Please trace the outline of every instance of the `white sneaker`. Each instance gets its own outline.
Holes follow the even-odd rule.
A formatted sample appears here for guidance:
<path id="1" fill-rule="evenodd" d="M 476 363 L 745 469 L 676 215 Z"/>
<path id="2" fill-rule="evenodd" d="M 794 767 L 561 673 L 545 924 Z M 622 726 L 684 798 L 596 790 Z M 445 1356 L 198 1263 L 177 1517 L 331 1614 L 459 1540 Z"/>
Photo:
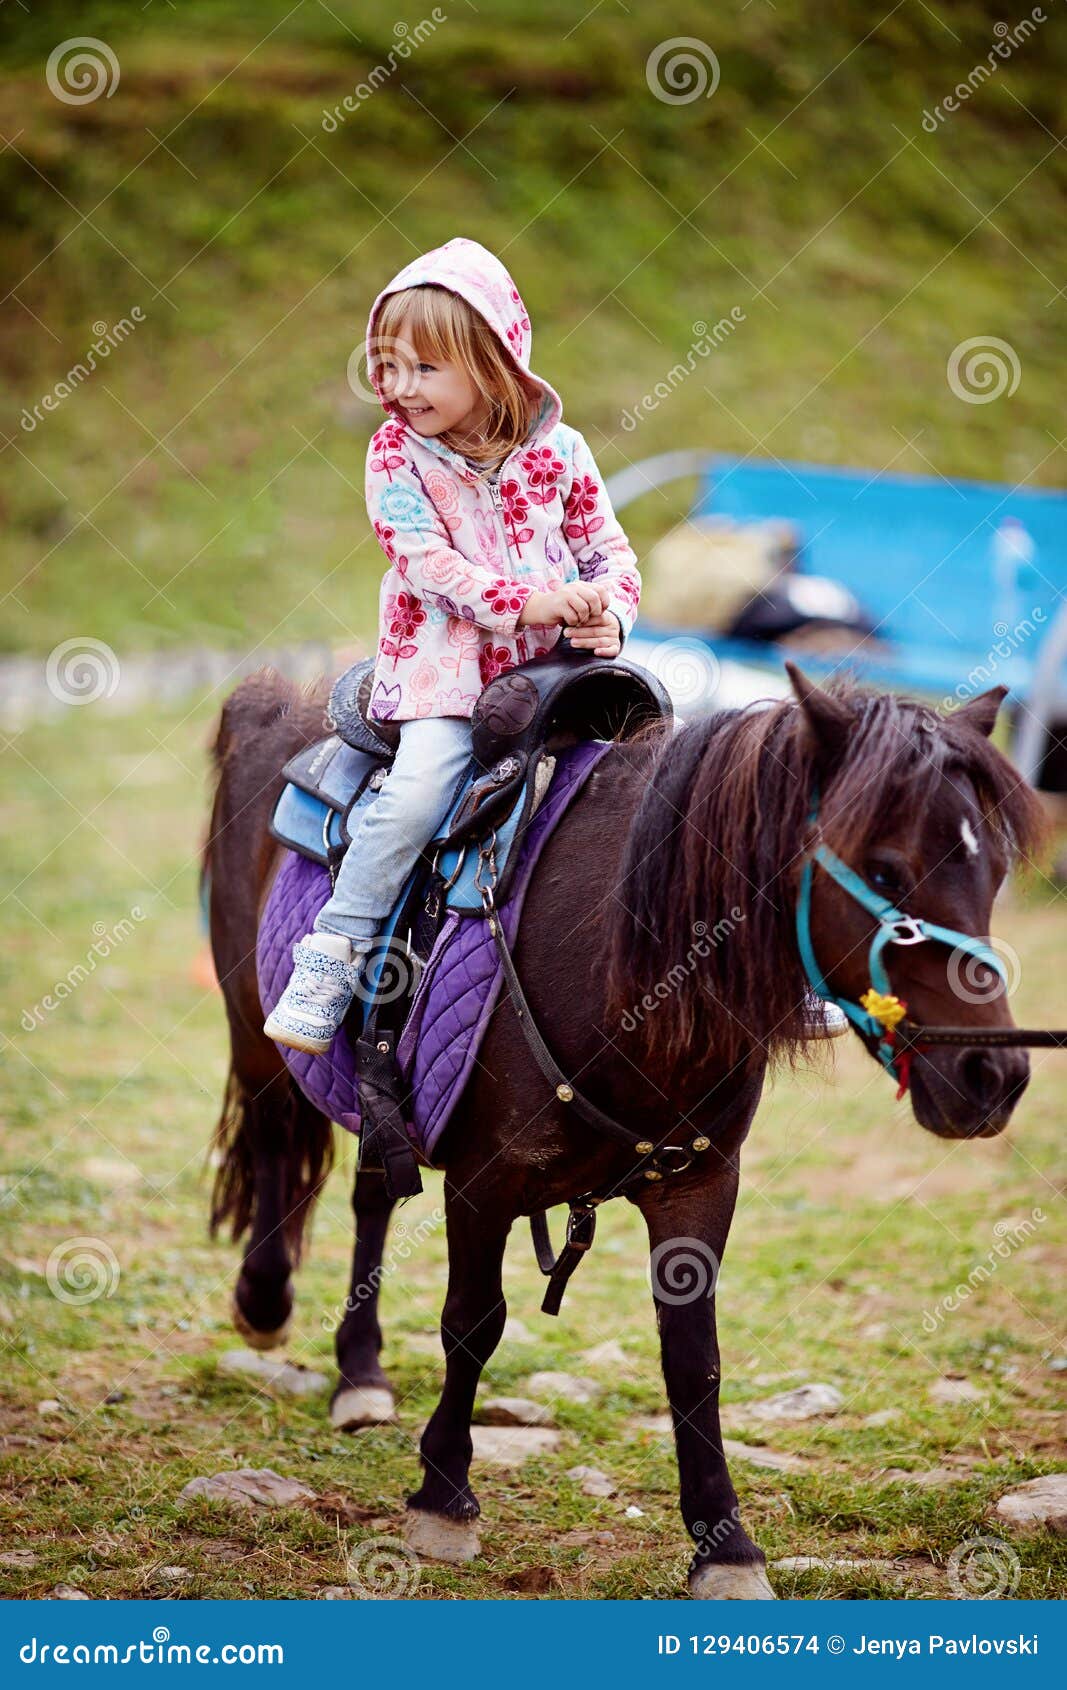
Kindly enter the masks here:
<path id="1" fill-rule="evenodd" d="M 361 950 L 353 960 L 351 943 L 346 936 L 322 931 L 308 934 L 293 946 L 294 969 L 286 988 L 264 1023 L 264 1032 L 277 1043 L 313 1054 L 321 1054 L 328 1051 L 344 1019 L 357 988 L 365 953 Z"/>
<path id="2" fill-rule="evenodd" d="M 805 1039 L 831 1039 L 841 1037 L 850 1030 L 850 1021 L 838 1005 L 819 997 L 813 990 L 809 990 L 804 1001 Z"/>

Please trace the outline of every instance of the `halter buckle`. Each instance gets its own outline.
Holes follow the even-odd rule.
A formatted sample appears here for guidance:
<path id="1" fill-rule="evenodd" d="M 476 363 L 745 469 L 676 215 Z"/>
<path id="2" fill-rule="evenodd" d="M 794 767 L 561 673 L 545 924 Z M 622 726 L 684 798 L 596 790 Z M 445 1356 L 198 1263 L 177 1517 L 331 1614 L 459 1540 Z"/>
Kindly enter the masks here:
<path id="1" fill-rule="evenodd" d="M 906 946 L 924 942 L 926 937 L 922 921 L 918 918 L 908 914 L 901 914 L 885 924 L 888 936 L 887 942 Z"/>

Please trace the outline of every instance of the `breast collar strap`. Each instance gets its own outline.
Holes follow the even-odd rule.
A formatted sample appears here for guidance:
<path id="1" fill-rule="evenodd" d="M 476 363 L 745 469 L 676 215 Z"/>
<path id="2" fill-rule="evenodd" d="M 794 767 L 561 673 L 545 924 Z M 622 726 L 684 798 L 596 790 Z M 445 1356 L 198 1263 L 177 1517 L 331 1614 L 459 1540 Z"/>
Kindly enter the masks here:
<path id="1" fill-rule="evenodd" d="M 895 1047 L 895 1028 L 907 1008 L 894 996 L 882 954 L 890 944 L 911 945 L 929 941 L 944 944 L 988 966 L 1006 984 L 1006 967 L 995 951 L 982 940 L 901 911 L 889 900 L 879 894 L 854 870 L 821 841 L 808 849 L 801 873 L 796 916 L 798 946 L 809 984 L 822 999 L 836 1004 L 873 1048 L 886 1069 L 898 1082 L 898 1098 L 907 1090 L 911 1053 Z M 869 946 L 868 963 L 872 991 L 864 994 L 878 1010 L 835 994 L 830 988 L 816 959 L 811 934 L 811 895 L 816 862 L 875 919 L 877 926 Z M 808 821 L 818 837 L 819 795 L 816 791 Z"/>

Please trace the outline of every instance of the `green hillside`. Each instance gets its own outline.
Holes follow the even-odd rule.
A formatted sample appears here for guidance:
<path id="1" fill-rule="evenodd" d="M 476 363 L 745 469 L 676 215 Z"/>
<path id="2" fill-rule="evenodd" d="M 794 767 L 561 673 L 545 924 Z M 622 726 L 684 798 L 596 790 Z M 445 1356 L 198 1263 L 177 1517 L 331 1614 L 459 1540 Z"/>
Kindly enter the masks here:
<path id="1" fill-rule="evenodd" d="M 777 4 L 598 7 L 521 0 L 413 11 L 398 35 L 395 6 L 192 0 L 176 8 L 87 3 L 3 9 L 0 186 L 4 307 L 0 319 L 6 449 L 0 455 L 7 649 L 45 650 L 76 633 L 125 647 L 370 635 L 382 565 L 362 508 L 363 449 L 379 413 L 352 393 L 345 376 L 375 293 L 403 261 L 457 233 L 478 238 L 502 254 L 532 310 L 535 366 L 556 385 L 606 471 L 677 444 L 1055 485 L 1064 481 L 1061 375 L 1067 286 L 1067 151 L 1058 146 L 1067 21 L 1058 7 L 1003 59 L 995 58 L 1001 12 L 981 4 L 868 6 Z M 1006 340 L 1019 361 L 1018 389 L 987 405 L 961 402 L 945 378 L 952 348 L 978 335 Z M 104 40 L 121 68 L 113 93 L 79 105 L 54 96 L 44 70 L 53 47 L 76 33 Z M 706 43 L 720 69 L 714 95 L 674 104 L 651 93 L 645 67 L 667 30 Z M 709 325 L 735 310 L 736 327 L 655 410 L 636 409 Z M 133 322 L 95 372 L 46 412 L 40 405 L 104 330 Z M 630 530 L 640 550 L 689 500 L 686 487 L 636 507 Z M 943 122 L 922 118 L 991 54 L 996 66 Z M 332 128 L 322 118 L 348 96 L 355 108 Z"/>

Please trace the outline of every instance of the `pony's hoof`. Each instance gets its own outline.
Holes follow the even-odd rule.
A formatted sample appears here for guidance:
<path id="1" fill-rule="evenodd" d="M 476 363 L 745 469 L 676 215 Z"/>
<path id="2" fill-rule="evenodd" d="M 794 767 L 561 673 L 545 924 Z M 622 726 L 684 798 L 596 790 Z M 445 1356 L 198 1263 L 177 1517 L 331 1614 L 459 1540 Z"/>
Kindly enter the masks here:
<path id="1" fill-rule="evenodd" d="M 271 1331 L 260 1331 L 251 1326 L 235 1297 L 232 1304 L 232 1319 L 235 1328 L 252 1349 L 264 1351 L 280 1347 L 286 1343 L 291 1332 L 292 1320 L 290 1315 L 281 1326 Z"/>
<path id="2" fill-rule="evenodd" d="M 456 1521 L 445 1516 L 409 1508 L 406 1515 L 404 1535 L 408 1547 L 421 1558 L 432 1559 L 454 1564 L 469 1562 L 480 1553 L 480 1543 L 476 1520 Z"/>
<path id="3" fill-rule="evenodd" d="M 393 1395 L 387 1388 L 374 1386 L 344 1386 L 337 1391 L 330 1405 L 331 1426 L 340 1431 L 353 1431 L 367 1426 L 395 1423 L 397 1419 Z"/>
<path id="4" fill-rule="evenodd" d="M 689 1579 L 689 1594 L 693 1600 L 772 1600 L 776 1598 L 763 1565 L 752 1563 L 737 1565 L 720 1563 L 702 1565 Z"/>

